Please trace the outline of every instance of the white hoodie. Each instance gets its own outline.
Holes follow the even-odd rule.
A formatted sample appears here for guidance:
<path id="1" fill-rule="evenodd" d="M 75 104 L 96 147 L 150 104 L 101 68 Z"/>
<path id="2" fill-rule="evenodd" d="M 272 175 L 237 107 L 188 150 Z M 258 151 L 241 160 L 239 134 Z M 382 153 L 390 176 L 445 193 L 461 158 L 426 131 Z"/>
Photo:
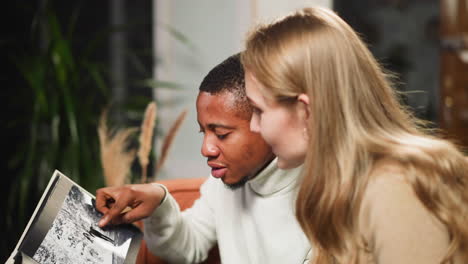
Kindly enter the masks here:
<path id="1" fill-rule="evenodd" d="M 172 263 L 197 263 L 205 260 L 210 250 L 217 242 L 219 249 L 222 264 L 297 263 L 302 263 L 306 260 L 310 246 L 297 221 L 294 214 L 295 200 L 301 168 L 289 170 L 282 170 L 277 168 L 276 158 L 253 179 L 248 181 L 243 187 L 235 190 L 228 189 L 220 180 L 211 177 L 201 186 L 201 196 L 192 207 L 181 213 L 175 200 L 170 194 L 166 195 L 162 203 L 149 218 L 145 220 L 145 239 L 151 252 L 155 255 L 159 256 Z"/>

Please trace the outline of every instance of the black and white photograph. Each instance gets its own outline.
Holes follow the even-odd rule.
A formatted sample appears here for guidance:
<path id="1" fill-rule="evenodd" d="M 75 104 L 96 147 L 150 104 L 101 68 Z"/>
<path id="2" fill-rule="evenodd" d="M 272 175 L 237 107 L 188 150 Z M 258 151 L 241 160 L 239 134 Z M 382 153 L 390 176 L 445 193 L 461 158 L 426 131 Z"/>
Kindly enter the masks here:
<path id="1" fill-rule="evenodd" d="M 94 199 L 82 191 L 77 186 L 72 186 L 59 212 L 47 234 L 32 258 L 39 263 L 43 264 L 64 263 L 104 263 L 123 264 L 134 233 L 130 230 L 119 228 L 119 233 L 110 229 L 103 230 L 96 225 L 102 215 L 94 208 Z"/>

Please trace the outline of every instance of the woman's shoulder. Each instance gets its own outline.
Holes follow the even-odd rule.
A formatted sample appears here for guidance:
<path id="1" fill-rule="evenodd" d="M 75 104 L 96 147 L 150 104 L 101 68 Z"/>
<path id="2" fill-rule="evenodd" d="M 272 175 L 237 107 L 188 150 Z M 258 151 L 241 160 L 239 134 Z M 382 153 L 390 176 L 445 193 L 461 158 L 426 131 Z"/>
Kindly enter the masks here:
<path id="1" fill-rule="evenodd" d="M 389 259 L 401 254 L 419 256 L 418 259 L 429 259 L 443 255 L 448 244 L 448 235 L 445 227 L 424 205 L 418 198 L 414 191 L 410 182 L 408 181 L 405 168 L 396 161 L 388 160 L 383 160 L 376 163 L 370 172 L 368 185 L 364 193 L 360 211 L 359 224 L 361 230 L 369 245 L 376 250 L 380 248 L 379 258 Z M 425 252 L 421 249 L 431 249 L 432 253 Z"/>
<path id="2" fill-rule="evenodd" d="M 369 174 L 369 178 L 363 197 L 362 205 L 364 209 L 373 211 L 373 213 L 382 213 L 391 207 L 402 207 L 399 205 L 409 205 L 408 201 L 418 200 L 405 174 L 405 169 L 398 162 L 391 160 L 380 160 L 373 166 Z"/>
<path id="3" fill-rule="evenodd" d="M 367 187 L 365 192 L 366 196 L 370 196 L 379 195 L 382 191 L 401 192 L 408 192 L 410 185 L 407 179 L 406 174 L 406 169 L 397 161 L 390 159 L 383 159 L 376 162 L 372 167 L 369 173 L 368 179 L 369 179 Z"/>
<path id="4" fill-rule="evenodd" d="M 363 205 L 377 212 L 385 212 L 389 209 L 397 210 L 401 211 L 406 210 L 412 210 L 416 207 L 424 207 L 424 206 L 417 196 L 409 179 L 408 170 L 402 164 L 395 160 L 389 159 L 383 159 L 376 162 L 370 171 L 367 185 L 363 197 Z M 416 173 L 414 171 L 410 173 Z"/>

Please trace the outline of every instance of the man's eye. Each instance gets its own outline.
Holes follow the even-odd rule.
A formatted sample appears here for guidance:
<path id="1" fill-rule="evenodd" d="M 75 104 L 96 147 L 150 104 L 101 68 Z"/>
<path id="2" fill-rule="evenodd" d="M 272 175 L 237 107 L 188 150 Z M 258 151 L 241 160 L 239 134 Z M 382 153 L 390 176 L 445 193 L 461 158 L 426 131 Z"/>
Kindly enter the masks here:
<path id="1" fill-rule="evenodd" d="M 228 135 L 229 134 L 218 134 L 216 135 L 218 139 L 222 140 L 226 138 Z"/>

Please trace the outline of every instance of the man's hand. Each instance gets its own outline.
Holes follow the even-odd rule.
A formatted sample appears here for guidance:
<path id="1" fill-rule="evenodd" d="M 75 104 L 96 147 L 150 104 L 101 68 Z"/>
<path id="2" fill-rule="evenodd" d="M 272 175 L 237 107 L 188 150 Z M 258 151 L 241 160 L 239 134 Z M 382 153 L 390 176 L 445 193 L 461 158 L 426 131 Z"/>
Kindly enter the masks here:
<path id="1" fill-rule="evenodd" d="M 149 216 L 158 207 L 165 195 L 165 191 L 164 188 L 156 184 L 135 184 L 119 187 L 110 187 L 98 189 L 96 192 L 96 209 L 104 214 L 98 224 L 101 227 L 111 224 L 115 225 L 125 223 L 131 223 Z"/>

